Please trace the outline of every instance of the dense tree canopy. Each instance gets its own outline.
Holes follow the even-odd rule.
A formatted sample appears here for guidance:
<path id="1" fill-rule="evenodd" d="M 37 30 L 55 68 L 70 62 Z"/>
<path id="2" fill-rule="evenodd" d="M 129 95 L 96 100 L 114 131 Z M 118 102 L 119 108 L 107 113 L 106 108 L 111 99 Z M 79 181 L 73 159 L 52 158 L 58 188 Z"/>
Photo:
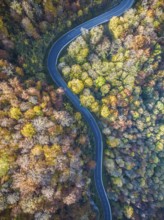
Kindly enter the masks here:
<path id="1" fill-rule="evenodd" d="M 46 81 L 45 59 L 47 50 L 53 40 L 71 28 L 89 19 L 121 1 L 120 0 L 1 0 L 0 5 L 0 219 L 5 220 L 13 219 L 44 220 L 54 219 L 69 220 L 94 220 L 96 217 L 90 205 L 92 195 L 90 190 L 91 182 L 90 170 L 94 169 L 96 164 L 93 160 L 94 144 L 89 141 L 88 130 L 80 113 L 75 111 L 64 96 L 64 92 L 61 88 L 56 89 Z M 162 26 L 163 18 L 163 0 L 139 0 L 135 7 L 119 17 L 113 17 L 108 24 L 97 26 L 90 30 L 82 29 L 79 37 L 69 45 L 59 64 L 59 69 L 68 83 L 69 88 L 78 95 L 82 105 L 88 108 L 97 118 L 104 137 L 105 150 L 104 155 L 105 177 L 108 196 L 112 204 L 113 219 L 152 220 L 156 219 L 163 220 L 164 206 L 164 145 L 163 141 L 164 131 L 163 119 L 164 109 L 164 93 L 162 56 L 163 48 Z"/>
<path id="2" fill-rule="evenodd" d="M 90 182 L 89 172 L 85 172 L 91 168 L 87 165 L 92 162 L 91 158 L 81 152 L 89 147 L 89 140 L 87 134 L 87 128 L 83 123 L 81 114 L 78 112 L 74 112 L 71 106 L 68 108 L 69 103 L 63 103 L 63 89 L 56 90 L 51 86 L 44 84 L 40 81 L 34 81 L 30 80 L 21 82 L 17 77 L 11 77 L 11 73 L 16 74 L 16 67 L 6 61 L 1 60 L 0 65 L 0 69 L 5 75 L 0 76 L 1 80 L 0 85 L 0 181 L 1 185 L 0 190 L 0 212 L 3 218 L 5 209 L 10 209 L 10 219 L 17 217 L 23 213 L 34 219 L 49 219 L 53 217 L 61 219 L 59 212 L 63 213 L 63 218 L 73 218 L 75 214 L 77 215 L 75 219 L 82 217 L 85 213 L 89 218 L 93 218 L 94 214 L 90 211 L 88 197 L 88 189 Z M 64 215 L 65 210 L 69 209 L 69 205 L 72 211 Z M 83 200 L 83 206 L 78 200 Z M 75 213 L 78 208 L 79 213 Z M 11 69 L 8 69 L 9 65 Z"/>
<path id="3" fill-rule="evenodd" d="M 163 5 L 161 0 L 153 0 L 149 1 L 139 1 L 135 8 L 128 10 L 122 17 L 113 17 L 107 25 L 101 25 L 90 30 L 82 30 L 82 36 L 79 37 L 69 45 L 66 54 L 61 58 L 60 63 L 62 73 L 69 85 L 74 80 L 79 80 L 84 86 L 79 92 L 81 104 L 89 109 L 98 116 L 106 142 L 105 157 L 106 176 L 108 196 L 112 203 L 112 208 L 115 219 L 124 219 L 125 217 L 129 219 L 163 219 L 163 214 L 160 215 L 160 209 L 164 214 L 164 189 L 163 191 L 164 171 L 163 167 L 164 159 L 163 123 L 164 105 L 164 76 L 162 60 L 163 42 L 162 33 L 163 11 Z M 87 58 L 80 57 L 81 63 L 76 58 L 81 56 L 81 50 L 87 49 Z M 72 67 L 79 65 L 72 75 Z M 72 58 L 72 53 L 77 54 Z M 158 213 L 160 217 L 156 217 Z"/>
<path id="4" fill-rule="evenodd" d="M 56 38 L 71 28 L 99 13 L 103 10 L 103 6 L 108 4 L 110 7 L 118 2 L 117 0 L 109 2 L 105 0 L 71 0 L 1 0 L 0 3 L 0 184 L 0 219 L 6 220 L 13 219 L 34 219 L 38 220 L 59 219 L 65 220 L 72 219 L 95 219 L 95 214 L 91 208 L 90 203 L 90 192 L 91 179 L 90 170 L 94 168 L 95 164 L 93 160 L 93 146 L 89 142 L 87 128 L 80 113 L 75 111 L 64 97 L 64 91 L 61 89 L 55 90 L 54 86 L 49 85 L 46 79 L 47 75 L 45 60 L 50 43 Z M 77 51 L 72 51 L 71 57 L 78 63 L 70 68 L 65 68 L 65 76 L 71 74 L 70 88 L 78 95 L 84 88 L 84 83 L 89 89 L 93 83 L 91 78 L 81 71 L 80 64 L 84 62 L 88 57 L 89 49 L 82 44 Z M 82 75 L 85 79 L 85 82 L 74 78 Z"/>

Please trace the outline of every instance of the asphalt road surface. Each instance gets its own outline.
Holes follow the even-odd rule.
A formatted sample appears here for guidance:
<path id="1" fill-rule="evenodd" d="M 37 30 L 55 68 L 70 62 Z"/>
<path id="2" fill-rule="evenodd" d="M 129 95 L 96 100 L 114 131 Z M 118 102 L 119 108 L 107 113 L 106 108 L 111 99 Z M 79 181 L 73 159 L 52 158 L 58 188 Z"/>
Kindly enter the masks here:
<path id="1" fill-rule="evenodd" d="M 133 4 L 135 0 L 123 0 L 119 5 L 105 13 L 90 20 L 76 27 L 65 34 L 56 41 L 52 46 L 49 52 L 47 62 L 47 66 L 50 74 L 53 80 L 57 85 L 58 87 L 62 87 L 64 89 L 65 93 L 68 98 L 72 103 L 77 110 L 83 115 L 85 119 L 88 123 L 91 128 L 94 135 L 95 142 L 96 158 L 95 157 L 96 162 L 96 166 L 94 172 L 94 178 L 97 191 L 98 195 L 100 199 L 103 211 L 103 216 L 104 220 L 112 220 L 112 214 L 110 204 L 103 184 L 102 175 L 103 153 L 103 144 L 102 135 L 100 130 L 96 121 L 88 109 L 82 106 L 81 105 L 79 99 L 76 95 L 72 93 L 63 79 L 57 67 L 58 58 L 62 50 L 74 39 L 81 34 L 81 28 L 90 29 L 96 26 L 104 23 L 114 16 L 118 16 L 122 14 L 130 8 Z"/>

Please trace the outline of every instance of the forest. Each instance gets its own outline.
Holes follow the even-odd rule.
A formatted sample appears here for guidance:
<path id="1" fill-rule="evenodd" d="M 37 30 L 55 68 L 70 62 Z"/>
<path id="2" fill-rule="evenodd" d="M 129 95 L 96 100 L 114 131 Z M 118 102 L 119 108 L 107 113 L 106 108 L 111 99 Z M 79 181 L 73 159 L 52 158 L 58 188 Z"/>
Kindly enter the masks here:
<path id="1" fill-rule="evenodd" d="M 46 0 L 42 1 L 38 0 L 1 0 L 0 5 L 0 220 L 17 220 L 34 219 L 38 220 L 59 219 L 65 220 L 74 219 L 95 219 L 95 214 L 92 210 L 90 203 L 91 174 L 95 164 L 92 153 L 93 149 L 88 133 L 88 129 L 80 113 L 75 110 L 65 97 L 64 92 L 61 88 L 56 88 L 50 79 L 45 62 L 48 48 L 55 39 L 71 28 L 92 17 L 101 12 L 108 1 L 102 0 L 84 0 L 80 1 Z M 112 7 L 120 1 L 112 1 L 108 7 Z"/>
<path id="2" fill-rule="evenodd" d="M 79 37 L 69 45 L 65 54 L 61 57 L 58 67 L 62 72 L 63 76 L 68 83 L 68 87 L 79 96 L 82 105 L 90 109 L 100 123 L 106 144 L 105 148 L 104 163 L 106 170 L 106 177 L 108 197 L 111 202 L 114 219 L 124 219 L 125 215 L 127 219 L 163 219 L 164 217 L 164 158 L 164 96 L 164 75 L 162 58 L 163 46 L 163 31 L 162 23 L 164 19 L 163 14 L 163 1 L 157 0 L 149 1 L 138 1 L 135 7 L 127 11 L 123 16 L 117 17 L 113 17 L 108 24 L 97 26 L 90 30 L 84 29 Z"/>
<path id="3" fill-rule="evenodd" d="M 96 165 L 94 144 L 91 132 L 83 116 L 72 105 L 66 97 L 62 88 L 58 88 L 52 81 L 47 70 L 46 61 L 48 51 L 55 40 L 74 27 L 98 15 L 119 4 L 122 0 L 1 0 L 0 5 L 0 220 L 97 220 L 95 211 L 91 204 L 92 199 L 98 200 L 94 185 L 93 172 Z M 118 220 L 164 220 L 164 214 L 164 74 L 163 52 L 164 44 L 163 32 L 164 28 L 163 0 L 137 0 L 132 8 L 119 17 L 114 17 L 107 23 L 95 27 L 90 30 L 82 29 L 81 35 L 68 45 L 59 59 L 58 68 L 71 91 L 79 97 L 81 105 L 89 109 L 96 119 L 103 135 L 104 145 L 104 177 L 105 186 L 112 209 L 113 219 Z"/>

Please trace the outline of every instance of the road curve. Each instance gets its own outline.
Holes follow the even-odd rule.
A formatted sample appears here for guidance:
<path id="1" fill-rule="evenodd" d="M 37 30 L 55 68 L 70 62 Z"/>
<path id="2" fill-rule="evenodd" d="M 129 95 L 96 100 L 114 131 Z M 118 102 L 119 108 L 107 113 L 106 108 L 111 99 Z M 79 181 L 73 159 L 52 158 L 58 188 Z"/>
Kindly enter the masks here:
<path id="1" fill-rule="evenodd" d="M 58 39 L 52 46 L 50 50 L 48 55 L 47 64 L 48 70 L 53 80 L 57 85 L 58 87 L 62 87 L 65 91 L 65 93 L 68 98 L 79 112 L 83 115 L 86 121 L 87 121 L 93 132 L 95 140 L 96 160 L 96 166 L 94 171 L 94 175 L 95 183 L 98 195 L 100 199 L 103 211 L 104 220 L 112 220 L 112 216 L 110 204 L 103 184 L 102 175 L 103 150 L 103 144 L 102 135 L 96 121 L 88 109 L 80 105 L 79 98 L 68 89 L 67 85 L 63 79 L 57 67 L 58 58 L 62 50 L 74 39 L 81 34 L 81 28 L 91 29 L 93 27 L 99 25 L 108 21 L 114 16 L 118 16 L 122 14 L 132 6 L 135 0 L 123 0 L 119 5 L 105 13 L 90 20 L 82 24 L 71 30 Z"/>

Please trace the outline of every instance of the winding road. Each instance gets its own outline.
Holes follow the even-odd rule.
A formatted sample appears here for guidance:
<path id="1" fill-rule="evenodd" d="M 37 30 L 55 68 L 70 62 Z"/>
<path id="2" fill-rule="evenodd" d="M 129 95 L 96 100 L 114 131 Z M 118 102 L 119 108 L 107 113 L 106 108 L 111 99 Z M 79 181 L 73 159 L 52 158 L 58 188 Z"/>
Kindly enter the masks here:
<path id="1" fill-rule="evenodd" d="M 119 5 L 105 13 L 90 20 L 82 24 L 71 30 L 58 39 L 52 46 L 49 52 L 47 62 L 48 69 L 53 81 L 58 85 L 56 86 L 61 87 L 65 90 L 65 94 L 75 107 L 84 117 L 90 126 L 94 135 L 95 140 L 96 152 L 96 166 L 94 171 L 94 175 L 95 183 L 98 195 L 100 199 L 103 211 L 104 220 L 112 220 L 112 216 L 110 204 L 103 184 L 102 175 L 103 152 L 103 144 L 102 135 L 96 121 L 88 109 L 82 106 L 81 105 L 79 99 L 76 95 L 72 93 L 63 79 L 57 67 L 58 58 L 62 50 L 74 39 L 81 34 L 81 28 L 90 29 L 96 26 L 106 22 L 114 16 L 118 16 L 122 14 L 132 6 L 135 0 L 123 0 Z"/>

